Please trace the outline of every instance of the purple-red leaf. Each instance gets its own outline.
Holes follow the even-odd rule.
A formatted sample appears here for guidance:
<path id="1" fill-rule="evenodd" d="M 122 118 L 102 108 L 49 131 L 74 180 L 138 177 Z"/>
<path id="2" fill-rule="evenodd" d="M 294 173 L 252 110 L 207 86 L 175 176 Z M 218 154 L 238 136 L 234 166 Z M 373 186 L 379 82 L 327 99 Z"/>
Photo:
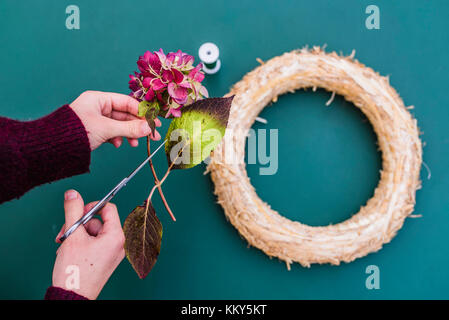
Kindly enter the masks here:
<path id="1" fill-rule="evenodd" d="M 146 210 L 146 205 L 136 207 L 129 215 L 126 219 L 123 227 L 126 240 L 125 241 L 125 251 L 128 259 L 141 280 L 145 278 L 153 267 L 157 260 L 161 248 L 162 232 L 162 225 L 156 215 L 154 208 L 150 202 L 148 205 L 148 210 Z"/>

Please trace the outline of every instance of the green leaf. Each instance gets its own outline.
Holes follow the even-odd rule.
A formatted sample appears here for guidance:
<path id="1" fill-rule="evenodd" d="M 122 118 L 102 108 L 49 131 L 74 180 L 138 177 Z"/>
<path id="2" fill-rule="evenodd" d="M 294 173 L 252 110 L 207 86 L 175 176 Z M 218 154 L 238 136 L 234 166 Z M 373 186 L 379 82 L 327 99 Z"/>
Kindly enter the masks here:
<path id="1" fill-rule="evenodd" d="M 151 129 L 152 135 L 155 131 L 156 126 L 155 124 L 155 120 L 159 114 L 160 110 L 159 102 L 155 101 L 151 102 L 147 101 L 144 100 L 139 103 L 138 110 L 138 116 L 142 117 L 144 116 L 148 124 Z"/>
<path id="2" fill-rule="evenodd" d="M 141 117 L 145 116 L 145 115 L 150 107 L 151 103 L 148 101 L 143 100 L 143 101 L 140 102 L 138 106 L 138 116 Z"/>
<path id="3" fill-rule="evenodd" d="M 145 117 L 149 126 L 151 129 L 151 133 L 154 134 L 156 126 L 155 124 L 155 120 L 157 117 L 159 113 L 160 109 L 159 105 L 157 102 L 153 102 L 147 111 L 145 115 Z"/>
<path id="4" fill-rule="evenodd" d="M 151 135 L 152 133 L 152 136 L 155 131 L 156 126 L 155 123 L 154 119 L 151 114 L 147 112 L 145 115 L 145 119 L 146 119 L 148 124 L 151 129 Z"/>
<path id="5" fill-rule="evenodd" d="M 145 278 L 153 267 L 157 260 L 161 248 L 162 232 L 162 225 L 156 215 L 154 208 L 150 202 L 148 202 L 148 212 L 145 205 L 136 207 L 129 215 L 126 219 L 123 227 L 125 236 L 125 251 L 128 259 L 136 272 L 141 279 Z"/>
<path id="6" fill-rule="evenodd" d="M 169 166 L 174 162 L 172 169 L 184 169 L 193 167 L 202 162 L 221 141 L 225 133 L 233 98 L 234 96 L 224 98 L 209 98 L 198 101 L 190 105 L 183 107 L 181 116 L 173 119 L 167 132 L 165 149 Z"/>

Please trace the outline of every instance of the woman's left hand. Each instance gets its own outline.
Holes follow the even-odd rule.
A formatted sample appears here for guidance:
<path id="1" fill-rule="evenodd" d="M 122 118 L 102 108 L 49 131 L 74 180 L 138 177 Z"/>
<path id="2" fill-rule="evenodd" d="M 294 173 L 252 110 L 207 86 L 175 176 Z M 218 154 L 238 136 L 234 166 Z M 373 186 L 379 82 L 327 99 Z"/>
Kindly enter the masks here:
<path id="1" fill-rule="evenodd" d="M 135 148 L 138 144 L 138 138 L 146 136 L 150 134 L 151 130 L 146 121 L 137 115 L 139 102 L 130 96 L 116 93 L 93 91 L 86 91 L 70 104 L 70 106 L 80 119 L 85 127 L 87 132 L 91 150 L 95 149 L 105 142 L 111 142 L 117 149 L 121 145 L 124 137 L 128 138 L 129 144 Z M 151 136 L 153 140 L 158 140 L 162 137 L 156 130 Z M 157 127 L 161 126 L 160 120 L 156 118 L 155 122 Z"/>

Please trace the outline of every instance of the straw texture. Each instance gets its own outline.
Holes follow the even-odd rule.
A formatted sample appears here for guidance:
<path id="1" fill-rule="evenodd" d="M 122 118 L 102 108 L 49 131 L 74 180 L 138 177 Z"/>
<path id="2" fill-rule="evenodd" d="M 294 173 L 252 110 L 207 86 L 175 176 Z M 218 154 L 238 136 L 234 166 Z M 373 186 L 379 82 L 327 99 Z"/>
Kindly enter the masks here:
<path id="1" fill-rule="evenodd" d="M 208 167 L 215 186 L 215 193 L 229 220 L 247 241 L 267 254 L 285 261 L 289 270 L 291 263 L 296 262 L 307 267 L 314 263 L 328 263 L 337 265 L 341 262 L 349 262 L 381 249 L 383 244 L 388 243 L 402 226 L 406 217 L 412 213 L 415 203 L 415 193 L 420 187 L 419 175 L 422 159 L 422 148 L 417 124 L 394 89 L 389 84 L 388 78 L 384 77 L 350 57 L 342 57 L 334 53 L 326 53 L 318 46 L 310 50 L 304 49 L 293 51 L 272 59 L 253 70 L 232 88 L 229 95 L 235 95 L 225 136 L 221 144 L 215 149 Z M 382 168 L 380 181 L 372 198 L 351 218 L 339 224 L 320 227 L 312 227 L 283 217 L 259 198 L 247 175 L 244 162 L 246 137 L 255 119 L 262 109 L 282 94 L 309 87 L 313 88 L 320 87 L 342 96 L 360 109 L 370 121 L 378 137 L 379 146 L 382 153 Z"/>

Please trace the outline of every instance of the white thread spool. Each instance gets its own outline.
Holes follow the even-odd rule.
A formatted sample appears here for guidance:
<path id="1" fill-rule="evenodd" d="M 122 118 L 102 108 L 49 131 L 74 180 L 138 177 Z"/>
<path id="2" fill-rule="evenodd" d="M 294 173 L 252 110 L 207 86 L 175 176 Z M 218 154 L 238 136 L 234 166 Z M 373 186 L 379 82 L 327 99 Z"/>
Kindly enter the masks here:
<path id="1" fill-rule="evenodd" d="M 202 44 L 198 51 L 198 55 L 200 59 L 203 64 L 203 68 L 202 69 L 205 73 L 210 74 L 214 74 L 218 72 L 221 66 L 221 62 L 219 58 L 219 48 L 215 44 L 210 42 L 205 42 L 207 43 Z"/>

